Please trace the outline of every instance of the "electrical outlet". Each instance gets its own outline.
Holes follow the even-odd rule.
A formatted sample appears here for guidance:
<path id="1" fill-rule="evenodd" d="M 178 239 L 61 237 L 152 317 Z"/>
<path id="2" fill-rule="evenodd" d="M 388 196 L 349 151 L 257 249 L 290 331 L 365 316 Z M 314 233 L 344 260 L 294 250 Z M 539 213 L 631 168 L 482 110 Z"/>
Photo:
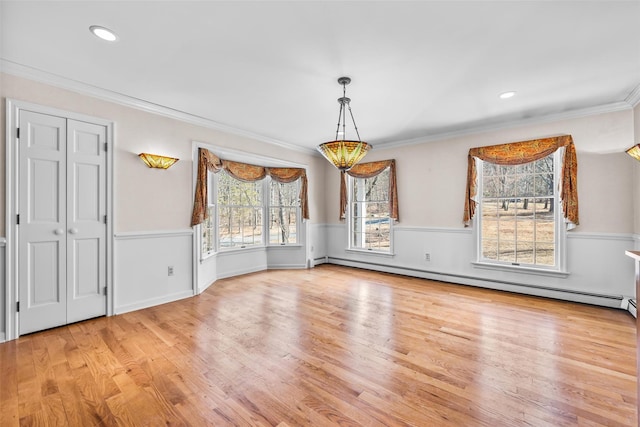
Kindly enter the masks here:
<path id="1" fill-rule="evenodd" d="M 169 266 L 168 269 L 168 276 L 173 276 L 174 274 L 174 268 L 173 266 Z"/>
<path id="2" fill-rule="evenodd" d="M 425 261 L 429 262 L 430 260 L 430 253 L 425 253 L 424 256 Z"/>

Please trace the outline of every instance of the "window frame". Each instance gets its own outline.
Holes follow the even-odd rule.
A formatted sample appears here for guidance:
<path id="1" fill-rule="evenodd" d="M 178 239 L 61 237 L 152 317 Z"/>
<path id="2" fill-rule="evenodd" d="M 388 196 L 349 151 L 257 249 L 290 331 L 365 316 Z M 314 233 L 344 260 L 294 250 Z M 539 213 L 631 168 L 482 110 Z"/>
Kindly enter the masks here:
<path id="1" fill-rule="evenodd" d="M 270 197 L 270 186 L 272 182 L 277 182 L 268 176 L 259 181 L 260 185 L 262 202 L 260 206 L 262 217 L 262 243 L 244 246 L 228 247 L 223 247 L 220 243 L 220 227 L 219 220 L 220 216 L 219 211 L 220 206 L 217 202 L 218 198 L 219 178 L 220 173 L 228 173 L 225 171 L 214 173 L 208 170 L 207 175 L 208 184 L 206 189 L 209 191 L 208 200 L 208 209 L 213 208 L 213 213 L 209 216 L 213 222 L 213 247 L 210 251 L 204 252 L 204 243 L 203 224 L 198 225 L 200 238 L 199 243 L 200 260 L 202 261 L 210 257 L 220 253 L 239 251 L 250 251 L 262 248 L 293 247 L 299 247 L 303 246 L 302 235 L 301 237 L 303 220 L 300 202 L 295 206 L 296 222 L 296 243 L 271 243 L 269 233 L 269 225 L 271 221 L 271 215 L 272 207 Z M 300 190 L 301 180 L 298 179 L 290 183 L 295 183 L 298 195 Z M 232 179 L 242 182 L 231 176 Z"/>
<path id="2" fill-rule="evenodd" d="M 347 241 L 346 250 L 354 252 L 386 256 L 394 256 L 394 230 L 395 220 L 391 216 L 390 209 L 388 213 L 389 225 L 389 251 L 363 247 L 353 245 L 354 224 L 352 207 L 353 205 L 352 195 L 354 194 L 354 187 L 356 180 L 364 180 L 369 178 L 359 178 L 346 174 L 347 178 L 347 205 L 345 215 L 345 219 L 347 223 Z M 379 173 L 390 173 L 390 166 Z"/>
<path id="3" fill-rule="evenodd" d="M 269 200 L 266 201 L 267 219 L 265 223 L 266 240 L 265 241 L 267 247 L 302 246 L 302 242 L 300 240 L 301 234 L 302 212 L 300 198 L 301 179 L 297 179 L 289 183 L 280 183 L 283 184 L 295 184 L 295 189 L 297 196 L 298 203 L 294 206 L 282 205 L 271 205 L 271 184 L 280 182 L 273 180 L 269 175 L 263 179 L 264 183 L 264 190 L 267 195 Z M 296 241 L 291 243 L 287 242 L 279 243 L 271 243 L 270 226 L 272 218 L 271 216 L 273 208 L 277 208 L 279 207 L 290 208 L 295 206 L 296 220 Z"/>
<path id="4" fill-rule="evenodd" d="M 217 179 L 214 178 L 214 173 L 207 171 L 207 181 L 208 201 L 207 210 L 209 210 L 209 216 L 208 220 L 212 223 L 211 230 L 213 242 L 211 250 L 205 252 L 203 249 L 204 243 L 204 222 L 198 225 L 199 237 L 200 239 L 199 244 L 200 260 L 203 260 L 212 256 L 218 252 L 219 239 L 218 236 L 218 222 L 217 203 L 213 203 L 218 200 L 216 196 L 217 194 Z"/>
<path id="5" fill-rule="evenodd" d="M 478 267 L 508 271 L 516 271 L 526 273 L 539 274 L 564 277 L 569 274 L 566 268 L 566 242 L 567 238 L 566 223 L 563 213 L 563 208 L 559 190 L 562 177 L 561 173 L 563 165 L 563 158 L 564 148 L 560 148 L 553 153 L 554 177 L 553 193 L 554 213 L 554 231 L 555 235 L 554 250 L 554 265 L 550 266 L 531 264 L 521 264 L 484 258 L 482 251 L 482 224 L 483 196 L 484 192 L 483 185 L 483 163 L 481 159 L 475 158 L 477 174 L 477 211 L 473 219 L 475 247 L 475 261 L 471 263 Z"/>
<path id="6" fill-rule="evenodd" d="M 261 235 L 260 242 L 253 244 L 243 244 L 236 246 L 222 247 L 220 240 L 220 204 L 216 203 L 216 241 L 218 252 L 222 252 L 265 247 L 265 195 L 264 178 L 263 180 L 247 183 L 254 185 L 257 183 L 261 184 L 256 186 L 260 192 L 260 205 L 224 205 L 227 206 L 234 207 L 237 209 L 255 209 L 260 211 L 261 219 Z M 224 170 L 223 170 L 215 174 L 214 180 L 216 181 L 216 191 L 214 195 L 216 202 L 218 199 L 220 186 L 219 183 L 219 177 L 226 173 L 231 179 L 241 183 L 246 183 L 245 181 L 239 180 Z"/>

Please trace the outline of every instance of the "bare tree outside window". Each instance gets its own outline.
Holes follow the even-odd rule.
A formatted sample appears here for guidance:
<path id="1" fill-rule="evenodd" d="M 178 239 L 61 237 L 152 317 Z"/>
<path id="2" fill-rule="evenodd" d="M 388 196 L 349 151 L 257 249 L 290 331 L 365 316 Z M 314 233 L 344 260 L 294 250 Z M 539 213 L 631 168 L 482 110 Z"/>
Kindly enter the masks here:
<path id="1" fill-rule="evenodd" d="M 272 180 L 269 185 L 270 194 L 269 244 L 290 244 L 297 243 L 297 232 L 298 212 L 300 204 L 299 195 L 299 180 L 289 183 L 280 183 Z"/>
<path id="2" fill-rule="evenodd" d="M 206 256 L 219 250 L 265 245 L 264 233 L 268 233 L 268 245 L 282 245 L 299 243 L 298 225 L 300 220 L 300 179 L 290 183 L 279 183 L 268 177 L 257 182 L 245 182 L 234 178 L 224 171 L 210 175 L 208 188 L 209 194 L 208 218 L 200 225 L 201 237 L 201 256 Z M 264 215 L 269 215 L 265 225 Z"/>
<path id="3" fill-rule="evenodd" d="M 556 262 L 555 205 L 557 198 L 555 190 L 554 153 L 542 159 L 521 165 L 505 166 L 482 161 L 482 196 L 480 205 L 481 215 L 481 257 L 487 260 L 523 265 L 554 266 Z"/>
<path id="4" fill-rule="evenodd" d="M 220 248 L 244 247 L 248 246 L 259 245 L 263 244 L 262 233 L 263 226 L 262 215 L 262 182 L 242 182 L 223 171 L 218 173 L 217 197 L 218 211 L 218 234 Z"/>
<path id="5" fill-rule="evenodd" d="M 202 239 L 202 254 L 205 255 L 212 254 L 215 250 L 215 209 L 215 205 L 209 205 L 208 210 L 208 218 L 205 219 L 201 225 Z"/>
<path id="6" fill-rule="evenodd" d="M 371 178 L 356 178 L 350 177 L 352 183 L 350 195 L 350 215 L 351 239 L 350 246 L 354 248 L 390 252 L 391 248 L 391 241 L 390 237 L 391 223 L 389 207 L 389 167 L 386 170 Z"/>

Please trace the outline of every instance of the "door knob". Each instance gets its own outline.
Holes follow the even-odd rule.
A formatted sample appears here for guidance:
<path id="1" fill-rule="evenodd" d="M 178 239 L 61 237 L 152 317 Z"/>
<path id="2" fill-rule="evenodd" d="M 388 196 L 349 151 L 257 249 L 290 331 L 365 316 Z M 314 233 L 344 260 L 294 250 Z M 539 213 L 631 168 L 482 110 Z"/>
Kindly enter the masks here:
<path id="1" fill-rule="evenodd" d="M 60 228 L 58 230 L 57 228 L 54 232 L 54 234 L 58 235 L 62 235 L 64 232 L 64 230 Z"/>
<path id="2" fill-rule="evenodd" d="M 70 234 L 77 234 L 79 230 L 76 228 L 71 228 L 69 231 Z"/>

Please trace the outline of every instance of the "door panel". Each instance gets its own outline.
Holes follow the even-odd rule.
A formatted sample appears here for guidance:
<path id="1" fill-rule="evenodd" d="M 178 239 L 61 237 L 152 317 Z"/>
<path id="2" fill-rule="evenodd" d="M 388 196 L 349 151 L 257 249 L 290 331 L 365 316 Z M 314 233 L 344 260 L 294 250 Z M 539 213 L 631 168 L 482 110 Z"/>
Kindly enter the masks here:
<path id="1" fill-rule="evenodd" d="M 104 149 L 107 127 L 99 125 L 22 110 L 20 114 L 20 127 L 22 134 L 19 143 L 19 174 L 18 211 L 21 215 L 18 227 L 18 265 L 20 312 L 20 335 L 106 314 L 106 182 L 106 153 Z"/>
<path id="2" fill-rule="evenodd" d="M 106 285 L 106 153 L 103 148 L 106 140 L 106 127 L 68 119 L 69 150 L 67 154 L 67 178 L 68 186 L 67 213 L 67 242 L 68 248 L 67 267 L 68 323 L 106 314 L 106 297 L 104 292 Z"/>
<path id="3" fill-rule="evenodd" d="M 59 268 L 60 262 L 59 258 L 60 252 L 57 242 L 30 242 L 28 251 L 30 268 L 27 279 L 28 285 L 28 306 L 33 308 L 60 303 L 60 289 L 62 284 L 59 281 Z"/>
<path id="4" fill-rule="evenodd" d="M 100 221 L 100 193 L 99 188 L 100 184 L 100 169 L 99 165 L 83 164 L 76 164 L 74 178 L 76 184 L 74 190 L 75 201 L 74 206 L 75 211 L 72 217 L 77 221 Z"/>
<path id="5" fill-rule="evenodd" d="M 100 270 L 100 265 L 99 258 L 101 254 L 99 239 L 75 239 L 75 244 L 73 253 L 75 270 L 74 292 L 73 297 L 75 299 L 102 293 L 99 274 Z"/>
<path id="6" fill-rule="evenodd" d="M 19 149 L 19 176 L 18 211 L 21 215 L 18 236 L 18 263 L 20 314 L 20 335 L 35 331 L 65 324 L 67 316 L 66 287 L 66 204 L 64 198 L 66 178 L 66 119 L 27 111 L 20 113 L 20 128 L 22 132 Z"/>
<path id="7" fill-rule="evenodd" d="M 29 209 L 28 214 L 30 223 L 49 223 L 54 222 L 58 223 L 63 219 L 59 217 L 61 212 L 60 207 L 60 180 L 60 159 L 32 159 L 28 160 L 28 167 L 30 182 L 30 188 L 28 205 Z"/>

